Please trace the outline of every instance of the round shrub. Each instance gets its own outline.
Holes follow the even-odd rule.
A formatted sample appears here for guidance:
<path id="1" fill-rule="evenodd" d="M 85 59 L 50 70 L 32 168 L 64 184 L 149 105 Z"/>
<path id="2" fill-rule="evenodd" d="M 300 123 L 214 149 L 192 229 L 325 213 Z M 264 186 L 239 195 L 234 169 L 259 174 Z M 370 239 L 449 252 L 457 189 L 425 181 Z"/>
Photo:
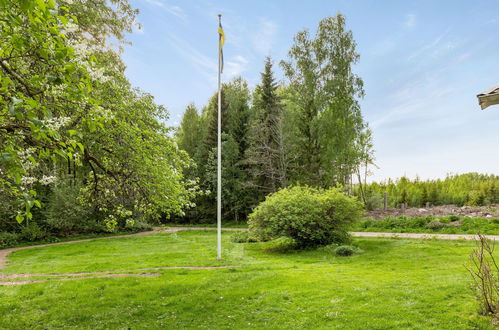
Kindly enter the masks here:
<path id="1" fill-rule="evenodd" d="M 353 246 L 349 245 L 341 245 L 343 246 L 339 246 L 334 250 L 334 254 L 337 256 L 350 256 L 354 254 L 357 250 L 357 248 Z"/>
<path id="2" fill-rule="evenodd" d="M 327 245 L 333 243 L 345 243 L 349 238 L 347 227 L 352 223 L 359 220 L 364 211 L 362 205 L 355 197 L 348 197 L 338 189 L 332 188 L 327 190 L 300 186 L 286 188 L 268 196 L 264 202 L 257 206 L 249 216 L 248 223 L 250 232 L 253 236 L 262 241 L 267 241 L 282 237 L 288 237 L 294 239 L 299 247 Z"/>

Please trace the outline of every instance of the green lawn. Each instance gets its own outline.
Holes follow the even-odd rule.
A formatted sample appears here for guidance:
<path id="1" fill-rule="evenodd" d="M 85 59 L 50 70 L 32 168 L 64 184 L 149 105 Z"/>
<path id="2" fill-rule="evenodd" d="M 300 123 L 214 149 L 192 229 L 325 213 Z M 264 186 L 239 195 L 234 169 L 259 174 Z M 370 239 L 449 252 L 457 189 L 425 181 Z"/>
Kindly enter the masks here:
<path id="1" fill-rule="evenodd" d="M 239 265 L 238 269 L 161 270 L 159 277 L 87 279 L 61 282 L 55 281 L 15 286 L 0 286 L 0 328 L 13 329 L 37 328 L 42 329 L 67 328 L 72 327 L 89 329 L 104 328 L 118 329 L 183 328 L 288 328 L 397 329 L 405 328 L 464 329 L 491 328 L 487 319 L 476 316 L 476 306 L 469 288 L 469 276 L 463 266 L 474 243 L 462 241 L 384 239 L 377 238 L 355 239 L 355 244 L 366 252 L 360 255 L 344 258 L 334 257 L 322 249 L 285 254 L 270 253 L 260 250 L 258 244 L 230 244 L 230 233 L 224 233 L 224 260 L 215 260 L 215 248 L 216 233 L 212 231 L 193 231 L 167 234 L 112 239 L 17 251 L 9 256 L 11 263 L 2 273 L 45 273 L 99 271 L 121 271 L 160 266 L 194 266 Z"/>

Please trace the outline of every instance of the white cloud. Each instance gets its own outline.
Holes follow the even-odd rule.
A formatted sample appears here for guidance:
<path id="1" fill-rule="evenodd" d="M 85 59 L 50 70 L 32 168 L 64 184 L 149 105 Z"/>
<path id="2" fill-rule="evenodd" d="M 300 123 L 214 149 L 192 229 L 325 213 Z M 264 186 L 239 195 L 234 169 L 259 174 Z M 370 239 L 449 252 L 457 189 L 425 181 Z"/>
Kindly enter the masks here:
<path id="1" fill-rule="evenodd" d="M 166 11 L 170 14 L 178 18 L 184 22 L 185 23 L 188 21 L 187 16 L 184 12 L 182 8 L 178 6 L 169 6 L 164 2 L 160 0 L 145 0 L 146 2 L 155 6 L 163 8 Z"/>
<path id="2" fill-rule="evenodd" d="M 227 77 L 229 79 L 240 75 L 247 70 L 248 63 L 249 63 L 247 59 L 241 55 L 237 55 L 224 63 L 224 73 Z"/>
<path id="3" fill-rule="evenodd" d="M 451 29 L 448 29 L 438 36 L 431 42 L 425 45 L 424 45 L 416 51 L 411 54 L 408 58 L 409 61 L 414 59 L 425 53 L 427 53 L 431 51 L 434 52 L 437 48 L 438 47 L 442 47 L 441 43 L 444 38 L 449 34 L 450 30 Z M 443 46 L 447 48 L 447 44 Z"/>
<path id="4" fill-rule="evenodd" d="M 269 55 L 269 54 L 274 43 L 276 34 L 278 29 L 278 24 L 270 19 L 264 18 L 260 18 L 259 23 L 260 28 L 257 31 L 252 37 L 252 43 L 255 50 L 260 53 L 264 55 Z"/>
<path id="5" fill-rule="evenodd" d="M 184 40 L 177 37 L 174 34 L 170 33 L 166 36 L 168 41 L 175 51 L 176 51 L 191 62 L 204 76 L 210 80 L 216 79 L 217 65 L 216 61 L 212 58 L 205 55 L 200 52 L 194 47 Z"/>

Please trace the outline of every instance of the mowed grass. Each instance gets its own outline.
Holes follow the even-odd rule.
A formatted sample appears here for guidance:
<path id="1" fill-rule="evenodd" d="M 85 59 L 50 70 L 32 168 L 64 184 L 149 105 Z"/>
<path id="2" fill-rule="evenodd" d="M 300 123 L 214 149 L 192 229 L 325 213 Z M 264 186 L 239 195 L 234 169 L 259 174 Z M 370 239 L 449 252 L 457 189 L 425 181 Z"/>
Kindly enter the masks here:
<path id="1" fill-rule="evenodd" d="M 259 244 L 235 244 L 230 242 L 230 232 L 224 233 L 224 260 L 215 259 L 216 233 L 212 231 L 192 231 L 167 234 L 112 239 L 17 251 L 9 256 L 11 262 L 2 273 L 54 273 L 100 271 L 123 271 L 165 266 L 201 266 L 236 265 L 241 267 L 233 269 L 161 270 L 159 277 L 127 278 L 99 278 L 59 282 L 55 281 L 15 286 L 0 286 L 0 329 L 52 329 L 56 328 L 113 329 L 203 328 L 216 329 L 254 328 L 367 329 L 492 329 L 488 319 L 476 315 L 476 305 L 469 287 L 470 279 L 464 266 L 474 242 L 454 241 L 364 238 L 354 241 L 365 253 L 351 257 L 334 257 L 324 249 L 320 249 L 281 254 L 262 251 Z"/>

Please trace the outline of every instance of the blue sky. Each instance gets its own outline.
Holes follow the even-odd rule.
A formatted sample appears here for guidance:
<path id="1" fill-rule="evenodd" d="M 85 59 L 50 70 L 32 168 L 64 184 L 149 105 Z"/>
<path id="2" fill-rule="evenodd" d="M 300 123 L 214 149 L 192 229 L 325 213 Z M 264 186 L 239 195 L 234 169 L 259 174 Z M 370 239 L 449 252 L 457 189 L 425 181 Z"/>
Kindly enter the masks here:
<path id="1" fill-rule="evenodd" d="M 141 11 L 137 19 L 143 26 L 128 37 L 132 44 L 126 47 L 124 54 L 128 77 L 134 85 L 154 95 L 158 103 L 165 105 L 170 111 L 169 125 L 177 125 L 186 106 L 193 101 L 200 109 L 216 90 L 217 56 L 217 13 L 221 13 L 227 40 L 224 48 L 225 62 L 224 81 L 241 74 L 252 86 L 258 83 L 265 56 L 270 54 L 277 63 L 286 57 L 295 33 L 305 28 L 314 31 L 320 19 L 340 12 L 346 16 L 347 27 L 352 30 L 361 57 L 354 69 L 364 80 L 366 95 L 361 102 L 363 114 L 373 130 L 377 165 L 371 181 L 403 176 L 429 178 L 443 177 L 448 173 L 478 172 L 499 174 L 499 105 L 481 112 L 475 95 L 499 83 L 499 7 L 496 1 L 256 1 L 220 1 L 132 0 L 132 4 Z M 282 79 L 282 73 L 276 64 L 277 77 Z"/>

